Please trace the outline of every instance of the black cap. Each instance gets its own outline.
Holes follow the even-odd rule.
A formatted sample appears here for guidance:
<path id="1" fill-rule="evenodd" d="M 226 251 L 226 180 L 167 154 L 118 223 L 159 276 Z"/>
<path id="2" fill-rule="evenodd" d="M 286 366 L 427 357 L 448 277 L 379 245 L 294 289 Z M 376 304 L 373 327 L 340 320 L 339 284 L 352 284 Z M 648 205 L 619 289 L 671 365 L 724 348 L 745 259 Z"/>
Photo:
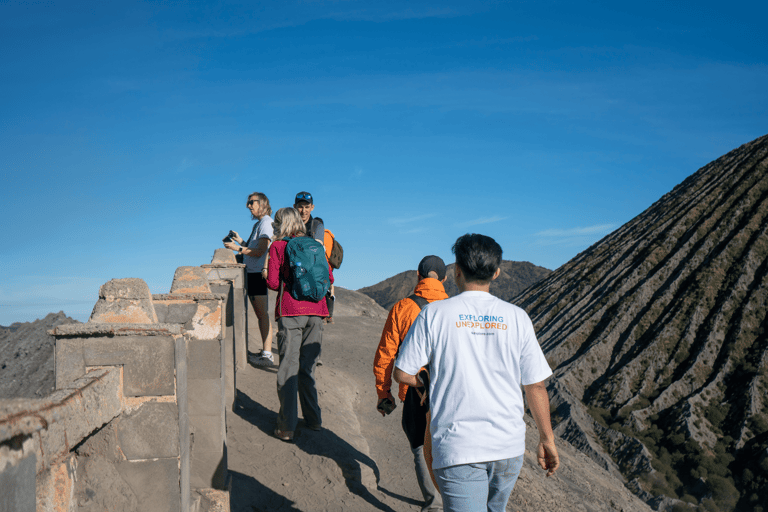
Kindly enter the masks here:
<path id="1" fill-rule="evenodd" d="M 304 191 L 297 193 L 295 199 L 294 204 L 297 204 L 301 201 L 306 202 L 310 204 L 313 204 L 313 198 L 311 194 L 311 193 Z"/>
<path id="2" fill-rule="evenodd" d="M 418 273 L 423 277 L 428 277 L 429 272 L 432 271 L 436 272 L 438 276 L 438 280 L 444 280 L 446 273 L 446 267 L 443 260 L 439 257 L 434 255 L 430 255 L 423 258 L 419 264 L 418 269 Z"/>

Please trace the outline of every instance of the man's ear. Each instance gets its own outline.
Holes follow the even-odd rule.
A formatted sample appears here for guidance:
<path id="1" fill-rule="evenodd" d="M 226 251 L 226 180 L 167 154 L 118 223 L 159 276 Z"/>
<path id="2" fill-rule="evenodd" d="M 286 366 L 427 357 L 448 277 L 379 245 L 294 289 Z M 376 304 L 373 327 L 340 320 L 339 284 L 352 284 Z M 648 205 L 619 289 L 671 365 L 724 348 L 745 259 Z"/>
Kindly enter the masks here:
<path id="1" fill-rule="evenodd" d="M 498 278 L 500 274 L 501 270 L 502 269 L 498 268 L 497 269 L 491 279 L 491 281 L 492 281 Z"/>

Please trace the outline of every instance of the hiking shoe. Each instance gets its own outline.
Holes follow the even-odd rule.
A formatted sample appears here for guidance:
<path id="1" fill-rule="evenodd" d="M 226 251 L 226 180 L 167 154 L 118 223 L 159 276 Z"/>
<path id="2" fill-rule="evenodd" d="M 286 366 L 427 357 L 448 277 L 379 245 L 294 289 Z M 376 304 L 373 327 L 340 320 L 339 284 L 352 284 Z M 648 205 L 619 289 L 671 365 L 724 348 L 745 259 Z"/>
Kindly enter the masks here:
<path id="1" fill-rule="evenodd" d="M 275 429 L 273 433 L 275 437 L 276 437 L 281 440 L 287 442 L 291 442 L 293 441 L 294 433 L 293 431 L 284 431 L 277 429 Z"/>
<path id="2" fill-rule="evenodd" d="M 314 431 L 318 431 L 322 430 L 322 424 L 307 424 L 307 427 L 312 430 Z"/>
<path id="3" fill-rule="evenodd" d="M 326 318 L 326 323 L 329 324 L 333 324 L 335 323 L 333 317 L 330 316 Z"/>
<path id="4" fill-rule="evenodd" d="M 273 354 L 264 354 L 263 352 L 257 356 L 251 355 L 250 354 L 248 358 L 250 363 L 255 366 L 268 367 L 272 367 L 275 365 L 274 361 Z"/>

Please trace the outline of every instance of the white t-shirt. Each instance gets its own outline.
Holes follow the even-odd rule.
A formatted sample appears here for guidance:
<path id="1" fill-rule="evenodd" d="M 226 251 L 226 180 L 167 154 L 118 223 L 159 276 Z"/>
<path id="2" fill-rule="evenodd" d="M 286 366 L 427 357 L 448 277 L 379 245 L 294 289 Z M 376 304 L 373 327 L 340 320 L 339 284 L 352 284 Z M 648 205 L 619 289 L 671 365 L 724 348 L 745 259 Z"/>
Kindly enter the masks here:
<path id="1" fill-rule="evenodd" d="M 265 215 L 257 222 L 246 246 L 250 249 L 255 249 L 258 245 L 259 240 L 263 238 L 269 239 L 273 236 L 272 219 L 269 215 Z M 260 257 L 256 257 L 245 255 L 243 260 L 246 265 L 246 272 L 251 273 L 261 273 L 268 253 L 268 250 Z"/>
<path id="2" fill-rule="evenodd" d="M 541 382 L 552 374 L 536 338 L 531 320 L 522 309 L 482 291 L 466 291 L 455 297 L 431 303 L 425 307 L 414 322 L 400 348 L 395 366 L 408 374 L 415 375 L 423 365 L 429 364 L 433 469 L 463 464 L 500 460 L 523 455 L 525 448 L 524 406 L 521 386 Z"/>

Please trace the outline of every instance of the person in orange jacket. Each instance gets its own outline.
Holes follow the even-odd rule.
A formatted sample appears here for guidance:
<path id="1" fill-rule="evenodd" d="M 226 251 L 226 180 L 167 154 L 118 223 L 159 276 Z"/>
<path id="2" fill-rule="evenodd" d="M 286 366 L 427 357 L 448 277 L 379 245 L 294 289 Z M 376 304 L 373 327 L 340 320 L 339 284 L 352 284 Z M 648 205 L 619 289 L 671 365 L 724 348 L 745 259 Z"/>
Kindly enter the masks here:
<path id="1" fill-rule="evenodd" d="M 396 402 L 391 394 L 392 374 L 399 347 L 413 322 L 428 303 L 448 298 L 443 285 L 446 278 L 446 268 L 442 259 L 437 256 L 431 255 L 423 258 L 418 267 L 418 282 L 413 294 L 397 302 L 391 309 L 384 327 L 374 360 L 373 368 L 378 398 L 377 409 L 384 417 L 396 408 Z M 427 426 L 426 416 L 429 409 L 429 403 L 423 403 L 417 390 L 400 383 L 398 396 L 403 405 L 402 427 L 409 441 L 414 458 L 417 479 L 425 501 L 422 512 L 443 510 L 442 500 L 431 479 L 422 448 Z"/>

